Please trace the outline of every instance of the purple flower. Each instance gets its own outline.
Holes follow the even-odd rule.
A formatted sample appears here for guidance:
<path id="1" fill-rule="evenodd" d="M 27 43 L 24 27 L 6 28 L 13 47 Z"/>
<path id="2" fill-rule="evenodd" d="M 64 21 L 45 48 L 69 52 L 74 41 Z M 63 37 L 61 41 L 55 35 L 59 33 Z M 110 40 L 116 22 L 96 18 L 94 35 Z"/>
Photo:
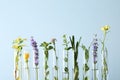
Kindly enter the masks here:
<path id="1" fill-rule="evenodd" d="M 98 42 L 96 41 L 99 41 L 95 38 L 93 41 L 93 61 L 95 65 L 97 62 L 97 56 L 98 46 Z"/>
<path id="2" fill-rule="evenodd" d="M 58 39 L 54 38 L 51 40 L 51 43 L 55 44 L 55 41 Z"/>
<path id="3" fill-rule="evenodd" d="M 38 66 L 39 62 L 39 52 L 38 48 L 37 43 L 33 38 L 32 36 L 31 39 L 31 44 L 33 48 L 34 53 L 34 57 L 35 63 L 34 61 L 35 66 Z"/>

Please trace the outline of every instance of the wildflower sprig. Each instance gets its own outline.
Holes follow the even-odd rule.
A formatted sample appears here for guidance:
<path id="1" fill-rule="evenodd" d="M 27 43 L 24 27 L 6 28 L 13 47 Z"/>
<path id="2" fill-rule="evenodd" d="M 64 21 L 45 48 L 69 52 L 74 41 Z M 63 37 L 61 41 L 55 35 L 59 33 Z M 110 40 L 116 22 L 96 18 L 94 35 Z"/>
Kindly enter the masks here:
<path id="1" fill-rule="evenodd" d="M 80 41 L 75 42 L 75 39 L 74 34 L 71 38 L 70 36 L 70 41 L 71 45 L 68 49 L 68 50 L 71 49 L 73 50 L 74 56 L 74 80 L 79 80 L 79 71 L 78 60 L 77 62 L 78 58 L 78 53 L 79 49 L 78 51 L 81 39 L 81 36 L 79 40 Z"/>
<path id="2" fill-rule="evenodd" d="M 49 50 L 53 49 L 53 46 L 51 46 L 51 42 L 47 43 L 48 42 L 44 42 L 42 43 L 41 43 L 40 47 L 43 47 L 45 57 L 45 61 L 44 66 L 45 70 L 44 75 L 45 73 L 44 77 L 46 77 L 43 79 L 48 80 L 49 80 L 48 75 L 49 77 L 49 72 L 48 67 L 49 69 L 48 62 L 49 54 Z"/>
<path id="3" fill-rule="evenodd" d="M 25 53 L 24 53 L 23 57 L 26 64 L 27 76 L 27 80 L 30 80 L 30 73 L 29 69 L 28 60 L 30 56 L 31 55 L 27 52 Z"/>
<path id="4" fill-rule="evenodd" d="M 89 64 L 89 57 L 90 45 L 88 48 L 84 45 L 81 46 L 84 51 L 84 59 L 85 61 L 83 65 L 83 72 L 84 70 L 83 75 L 83 80 L 89 80 L 89 78 L 87 74 L 90 68 L 88 62 Z"/>
<path id="5" fill-rule="evenodd" d="M 55 56 L 55 64 L 54 69 L 56 73 L 55 72 L 56 76 L 54 74 L 54 80 L 58 80 L 58 57 L 56 51 L 56 41 L 57 41 L 54 37 L 51 41 L 52 45 L 53 43 L 53 48 Z M 51 47 L 52 49 L 52 46 Z"/>
<path id="6" fill-rule="evenodd" d="M 83 49 L 84 53 L 84 58 L 83 71 L 83 80 L 89 80 L 89 77 L 87 73 L 88 73 L 90 69 L 89 62 L 90 54 L 89 56 L 91 46 L 93 42 L 93 40 L 87 48 L 83 43 L 81 47 Z"/>
<path id="7" fill-rule="evenodd" d="M 67 36 L 65 35 L 63 35 L 63 43 L 64 49 L 66 52 L 67 53 L 63 55 L 65 55 L 64 60 L 64 61 L 66 65 L 64 67 L 64 71 L 66 75 L 67 73 L 67 77 L 63 78 L 65 80 L 69 80 L 69 71 L 68 64 L 69 66 L 68 61 L 68 56 L 69 52 L 68 47 L 70 46 L 68 46 L 70 42 L 67 40 Z"/>
<path id="8" fill-rule="evenodd" d="M 97 65 L 98 59 L 97 61 L 98 57 L 98 43 L 97 34 L 96 34 L 93 40 L 92 46 L 93 48 L 92 52 L 93 50 L 93 76 L 94 80 L 98 80 L 97 76 L 97 72 L 95 72 L 99 69 L 97 69 Z"/>
<path id="9" fill-rule="evenodd" d="M 107 80 L 108 68 L 107 57 L 108 59 L 108 51 L 106 46 L 105 45 L 106 36 L 109 31 L 110 27 L 109 25 L 106 25 L 102 27 L 101 30 L 103 31 L 104 35 L 103 34 L 104 37 L 102 41 L 101 40 L 102 47 L 101 51 L 102 55 L 102 80 Z"/>
<path id="10" fill-rule="evenodd" d="M 24 46 L 24 41 L 26 41 L 26 39 L 19 37 L 17 39 L 13 40 L 13 44 L 12 48 L 15 49 L 15 53 L 16 51 L 15 56 L 15 62 L 14 60 L 15 66 L 15 71 L 14 72 L 15 76 L 15 80 L 23 79 L 22 78 L 22 61 L 21 60 L 22 50 L 25 45 Z"/>
<path id="11" fill-rule="evenodd" d="M 31 38 L 31 44 L 33 48 L 34 54 L 34 61 L 36 73 L 36 80 L 38 80 L 38 71 L 39 59 L 39 52 L 37 43 L 33 38 L 32 36 Z"/>

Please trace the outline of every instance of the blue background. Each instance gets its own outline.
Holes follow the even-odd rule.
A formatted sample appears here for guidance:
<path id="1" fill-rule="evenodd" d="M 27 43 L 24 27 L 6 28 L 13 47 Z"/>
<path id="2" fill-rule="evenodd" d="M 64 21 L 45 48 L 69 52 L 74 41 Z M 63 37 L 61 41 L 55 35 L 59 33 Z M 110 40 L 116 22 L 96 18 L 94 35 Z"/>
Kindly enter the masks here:
<path id="1" fill-rule="evenodd" d="M 30 36 L 34 36 L 35 38 L 39 43 L 39 44 L 43 41 L 48 41 L 52 38 L 55 37 L 57 38 L 59 43 L 63 43 L 61 38 L 63 34 L 72 35 L 74 35 L 78 37 L 81 36 L 83 37 L 83 43 L 88 44 L 92 38 L 93 34 L 97 33 L 101 38 L 102 34 L 102 31 L 100 31 L 101 26 L 108 24 L 111 26 L 110 32 L 107 37 L 107 44 L 109 52 L 109 69 L 110 67 L 109 76 L 109 80 L 120 80 L 120 70 L 119 72 L 120 64 L 119 62 L 120 54 L 119 48 L 120 44 L 119 30 L 120 22 L 120 1 L 118 0 L 0 0 L 0 46 L 1 44 L 0 53 L 0 80 L 13 80 L 13 52 L 14 52 L 12 48 L 11 48 L 13 40 L 20 36 L 24 38 L 30 39 Z"/>

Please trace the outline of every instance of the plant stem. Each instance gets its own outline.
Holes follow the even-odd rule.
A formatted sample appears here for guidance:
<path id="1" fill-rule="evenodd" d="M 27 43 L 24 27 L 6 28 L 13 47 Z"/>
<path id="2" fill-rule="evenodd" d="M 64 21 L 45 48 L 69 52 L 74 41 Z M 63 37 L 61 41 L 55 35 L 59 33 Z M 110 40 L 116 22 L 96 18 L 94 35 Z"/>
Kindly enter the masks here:
<path id="1" fill-rule="evenodd" d="M 20 56 L 20 79 L 22 80 L 22 64 L 21 53 Z"/>
<path id="2" fill-rule="evenodd" d="M 36 68 L 36 80 L 38 80 L 38 67 L 36 66 L 35 70 Z"/>
<path id="3" fill-rule="evenodd" d="M 94 62 L 94 70 L 93 68 L 94 72 L 94 80 L 97 80 L 96 73 L 97 68 L 96 70 L 96 64 Z"/>
<path id="4" fill-rule="evenodd" d="M 27 68 L 26 66 L 27 72 L 27 80 L 30 80 L 30 73 L 29 69 L 28 62 L 26 62 Z"/>
<path id="5" fill-rule="evenodd" d="M 56 64 L 55 65 L 56 67 L 55 70 L 56 70 L 56 73 L 57 75 L 56 75 L 56 80 L 58 80 L 58 57 L 57 57 L 57 53 L 56 53 L 56 46 L 55 46 L 55 43 L 53 43 L 54 47 L 53 49 L 54 49 L 55 57 L 56 58 Z M 57 69 L 56 69 L 57 68 Z"/>

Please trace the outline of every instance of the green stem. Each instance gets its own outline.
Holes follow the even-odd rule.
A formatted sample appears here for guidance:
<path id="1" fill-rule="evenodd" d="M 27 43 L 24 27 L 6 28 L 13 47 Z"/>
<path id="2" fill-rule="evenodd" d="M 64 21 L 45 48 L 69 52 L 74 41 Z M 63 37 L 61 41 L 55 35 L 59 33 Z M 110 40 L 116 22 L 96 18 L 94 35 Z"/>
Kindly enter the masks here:
<path id="1" fill-rule="evenodd" d="M 94 62 L 94 70 L 93 68 L 94 72 L 94 80 L 97 80 L 96 72 L 97 68 L 96 70 L 96 64 Z"/>
<path id="2" fill-rule="evenodd" d="M 56 47 L 54 42 L 53 44 L 54 46 L 54 51 L 56 60 L 56 64 L 55 67 L 56 65 L 57 69 L 55 69 L 56 71 L 56 75 L 57 73 L 56 78 L 56 80 L 58 80 L 58 59 L 56 51 Z"/>
<path id="3" fill-rule="evenodd" d="M 101 51 L 103 59 L 102 62 L 103 65 L 102 70 L 102 80 L 107 80 L 107 72 L 106 67 L 107 69 L 107 64 L 106 57 L 107 59 L 107 54 L 105 50 L 105 42 L 107 31 L 106 33 L 105 31 L 104 36 L 102 43 L 102 51 Z"/>
<path id="4" fill-rule="evenodd" d="M 27 80 L 30 80 L 30 73 L 29 69 L 28 62 L 26 62 L 27 68 L 26 66 L 27 72 Z"/>
<path id="5" fill-rule="evenodd" d="M 67 79 L 69 80 L 69 68 L 68 70 L 67 74 L 68 72 Z M 67 51 L 67 58 L 68 60 L 68 49 Z M 68 64 L 69 65 L 67 60 L 67 68 L 68 68 Z"/>
<path id="6" fill-rule="evenodd" d="M 48 51 L 45 51 L 45 80 L 48 80 L 49 71 L 48 70 Z"/>
<path id="7" fill-rule="evenodd" d="M 36 66 L 35 70 L 36 68 L 36 80 L 38 80 L 38 67 Z"/>
<path id="8" fill-rule="evenodd" d="M 21 59 L 22 60 L 20 55 L 20 68 L 21 66 L 20 71 L 20 79 L 22 80 L 22 63 Z"/>
<path id="9" fill-rule="evenodd" d="M 17 80 L 18 75 L 16 74 L 19 72 L 18 69 L 18 60 L 19 62 L 18 55 L 19 57 L 18 53 L 19 55 L 18 51 L 16 56 L 15 54 L 15 80 Z"/>

